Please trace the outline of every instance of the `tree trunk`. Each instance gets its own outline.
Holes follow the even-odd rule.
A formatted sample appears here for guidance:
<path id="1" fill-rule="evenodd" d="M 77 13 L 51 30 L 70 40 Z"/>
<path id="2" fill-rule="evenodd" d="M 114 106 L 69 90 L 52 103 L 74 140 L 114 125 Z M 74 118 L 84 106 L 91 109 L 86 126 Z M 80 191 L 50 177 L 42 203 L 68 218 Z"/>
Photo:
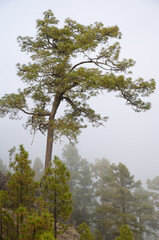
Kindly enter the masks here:
<path id="1" fill-rule="evenodd" d="M 48 166 L 49 168 L 49 163 L 51 162 L 53 147 L 53 130 L 51 125 L 49 124 L 48 128 L 47 137 L 46 153 L 45 158 L 45 170 Z"/>
<path id="2" fill-rule="evenodd" d="M 122 208 L 123 218 L 122 216 L 123 220 L 123 225 L 127 224 L 126 223 L 126 219 L 125 215 L 126 211 L 125 206 L 125 199 L 126 198 L 122 199 L 122 204 L 121 202 L 122 206 Z"/>
<path id="3" fill-rule="evenodd" d="M 56 94 L 56 96 L 55 96 L 53 104 L 51 113 L 50 114 L 48 126 L 47 137 L 46 151 L 45 158 L 45 170 L 48 166 L 49 168 L 49 163 L 51 162 L 53 146 L 54 136 L 54 129 L 52 125 L 53 121 L 55 120 L 55 116 L 58 108 L 62 99 L 62 97 L 64 93 L 64 92 L 59 93 L 61 94 Z"/>

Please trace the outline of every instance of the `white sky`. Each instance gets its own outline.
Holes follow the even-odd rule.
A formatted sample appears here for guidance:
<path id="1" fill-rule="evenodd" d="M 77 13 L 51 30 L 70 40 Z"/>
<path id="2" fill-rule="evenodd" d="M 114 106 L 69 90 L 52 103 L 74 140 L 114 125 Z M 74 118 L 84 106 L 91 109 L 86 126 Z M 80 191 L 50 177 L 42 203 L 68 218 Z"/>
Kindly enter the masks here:
<path id="1" fill-rule="evenodd" d="M 95 129 L 90 126 L 80 134 L 78 147 L 81 155 L 91 161 L 97 158 L 105 157 L 112 163 L 123 162 L 136 177 L 143 180 L 159 175 L 159 109 L 158 105 L 159 99 L 158 83 L 159 75 L 159 62 L 158 58 L 159 54 L 159 0 L 80 0 L 78 1 L 72 0 L 0 0 L 0 66 L 1 70 L 0 81 L 0 98 L 6 93 L 15 92 L 22 84 L 16 74 L 16 63 L 22 63 L 29 59 L 25 54 L 20 52 L 17 41 L 17 36 L 34 36 L 35 32 L 36 19 L 41 18 L 44 11 L 51 9 L 62 26 L 64 19 L 68 17 L 82 24 L 90 24 L 96 21 L 101 21 L 106 26 L 118 25 L 122 34 L 121 47 L 121 57 L 132 58 L 137 62 L 133 70 L 133 77 L 135 78 L 140 76 L 147 80 L 151 78 L 155 78 L 157 85 L 156 92 L 149 99 L 152 104 L 152 109 L 144 113 L 135 113 L 130 106 L 125 106 L 124 100 L 114 97 L 114 94 L 99 96 L 91 101 L 92 106 L 100 113 L 104 116 L 109 116 L 109 119 L 105 126 Z M 44 162 L 45 150 L 45 144 L 46 138 L 38 134 L 35 137 L 34 142 L 31 146 L 32 138 L 28 129 L 26 132 L 22 126 L 25 121 L 16 121 L 5 118 L 0 120 L 0 157 L 4 161 L 8 162 L 8 150 L 12 147 L 23 143 L 33 161 L 38 155 Z M 57 144 L 54 148 L 54 153 L 60 156 L 63 144 Z"/>

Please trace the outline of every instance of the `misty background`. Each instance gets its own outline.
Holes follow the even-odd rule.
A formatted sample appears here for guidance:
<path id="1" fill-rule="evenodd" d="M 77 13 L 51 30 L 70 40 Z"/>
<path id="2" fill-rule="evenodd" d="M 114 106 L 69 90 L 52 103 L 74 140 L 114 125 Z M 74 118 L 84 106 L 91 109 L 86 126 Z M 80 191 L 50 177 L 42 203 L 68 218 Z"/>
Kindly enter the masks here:
<path id="1" fill-rule="evenodd" d="M 155 93 L 145 100 L 151 101 L 152 107 L 149 111 L 140 113 L 134 112 L 130 106 L 125 106 L 125 100 L 115 97 L 115 94 L 104 94 L 96 98 L 92 98 L 90 102 L 94 109 L 103 116 L 108 116 L 109 118 L 104 127 L 94 128 L 89 124 L 87 129 L 83 129 L 81 134 L 78 138 L 79 143 L 76 145 L 81 156 L 92 162 L 97 158 L 105 157 L 112 163 L 118 164 L 119 161 L 125 164 L 136 179 L 140 179 L 144 182 L 148 178 L 152 179 L 159 174 L 159 96 L 159 89 L 158 85 L 159 77 L 159 46 L 159 0 L 153 0 L 82 0 L 78 1 L 70 0 L 4 0 L 0 0 L 0 30 L 1 34 L 0 41 L 0 98 L 7 93 L 16 92 L 18 88 L 23 87 L 23 84 L 20 79 L 16 74 L 16 64 L 29 61 L 28 56 L 20 51 L 17 41 L 17 36 L 35 36 L 36 30 L 36 19 L 43 18 L 42 13 L 51 8 L 56 18 L 60 21 L 59 25 L 63 26 L 64 20 L 68 17 L 82 24 L 87 25 L 99 21 L 106 26 L 118 25 L 122 34 L 122 39 L 120 40 L 121 50 L 121 57 L 134 59 L 137 63 L 132 69 L 132 78 L 144 77 L 144 81 L 154 77 L 157 87 Z M 4 163 L 8 164 L 8 150 L 14 146 L 18 148 L 19 144 L 23 144 L 32 161 L 38 156 L 44 162 L 45 153 L 46 137 L 39 133 L 35 134 L 34 141 L 29 129 L 25 130 L 22 125 L 25 124 L 25 115 L 23 119 L 18 121 L 11 120 L 7 117 L 0 119 L 0 157 Z M 69 142 L 66 138 L 62 143 L 57 143 L 54 147 L 54 154 L 61 156 L 63 146 Z"/>

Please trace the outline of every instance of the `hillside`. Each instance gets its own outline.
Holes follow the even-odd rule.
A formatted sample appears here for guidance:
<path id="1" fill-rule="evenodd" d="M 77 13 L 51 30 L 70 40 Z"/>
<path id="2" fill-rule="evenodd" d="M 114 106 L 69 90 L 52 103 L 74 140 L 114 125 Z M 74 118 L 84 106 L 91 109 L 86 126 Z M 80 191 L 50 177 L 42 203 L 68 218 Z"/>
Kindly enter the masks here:
<path id="1" fill-rule="evenodd" d="M 75 227 L 70 227 L 64 232 L 66 233 L 61 234 L 63 235 L 58 236 L 58 240 L 79 240 L 80 236 L 78 232 L 76 231 Z"/>

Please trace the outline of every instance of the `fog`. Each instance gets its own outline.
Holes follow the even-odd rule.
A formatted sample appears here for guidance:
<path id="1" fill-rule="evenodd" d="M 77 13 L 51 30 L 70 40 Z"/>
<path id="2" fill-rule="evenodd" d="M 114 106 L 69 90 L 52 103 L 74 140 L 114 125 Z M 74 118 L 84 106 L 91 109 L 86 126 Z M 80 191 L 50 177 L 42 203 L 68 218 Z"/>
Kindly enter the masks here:
<path id="1" fill-rule="evenodd" d="M 104 127 L 94 128 L 89 124 L 87 129 L 84 129 L 79 137 L 77 146 L 79 150 L 80 155 L 90 161 L 94 161 L 97 158 L 105 157 L 112 163 L 116 163 L 121 162 L 125 164 L 136 179 L 140 179 L 144 182 L 148 178 L 152 178 L 159 175 L 159 145 L 158 141 L 159 137 L 159 103 L 158 80 L 159 62 L 158 58 L 159 54 L 159 26 L 159 2 L 156 0 L 136 0 L 132 1 L 128 0 L 86 0 L 88 1 L 61 0 L 57 1 L 53 0 L 26 0 L 0 0 L 0 28 L 1 32 L 0 45 L 0 65 L 1 69 L 0 82 L 0 98 L 6 93 L 16 92 L 18 88 L 23 86 L 19 78 L 16 74 L 16 64 L 27 62 L 29 59 L 25 53 L 21 53 L 17 41 L 17 36 L 34 36 L 36 32 L 36 19 L 41 18 L 44 11 L 51 9 L 62 26 L 64 19 L 68 17 L 84 25 L 90 24 L 96 21 L 101 21 L 106 26 L 118 25 L 122 34 L 121 47 L 121 57 L 132 58 L 136 61 L 136 65 L 132 70 L 134 79 L 140 76 L 147 80 L 153 77 L 156 81 L 157 87 L 155 93 L 145 100 L 151 101 L 152 107 L 149 111 L 138 113 L 134 112 L 131 107 L 125 105 L 125 101 L 115 96 L 115 94 L 104 94 L 89 101 L 95 110 L 103 116 L 108 116 L 109 118 Z M 23 143 L 32 160 L 39 156 L 44 162 L 46 137 L 38 133 L 33 137 L 30 133 L 29 129 L 25 131 L 22 125 L 25 124 L 25 117 L 21 120 L 17 121 L 6 118 L 0 119 L 0 157 L 7 165 L 8 161 L 8 150 L 12 147 Z M 58 142 L 54 147 L 54 154 L 61 156 L 63 146 L 69 142 L 65 139 L 62 143 Z"/>

